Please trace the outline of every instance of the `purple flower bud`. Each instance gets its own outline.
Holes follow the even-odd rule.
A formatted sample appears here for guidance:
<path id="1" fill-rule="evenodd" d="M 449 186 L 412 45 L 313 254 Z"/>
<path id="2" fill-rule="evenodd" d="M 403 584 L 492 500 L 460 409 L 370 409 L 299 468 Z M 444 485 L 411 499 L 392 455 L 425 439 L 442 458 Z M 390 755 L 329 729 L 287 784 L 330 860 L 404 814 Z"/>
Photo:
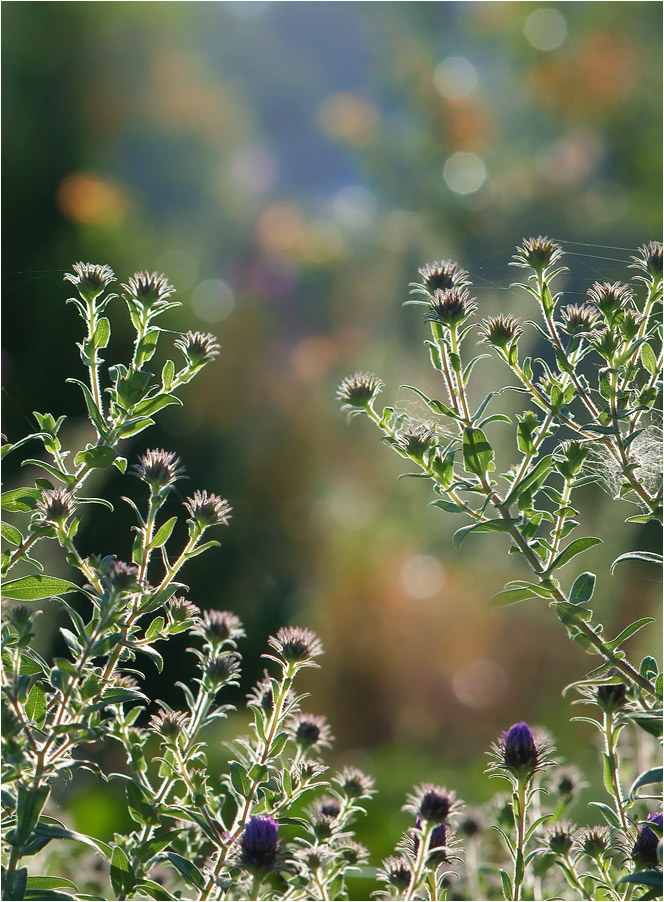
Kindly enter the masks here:
<path id="1" fill-rule="evenodd" d="M 278 849 L 278 833 L 279 823 L 270 817 L 252 816 L 245 826 L 244 831 L 240 839 L 240 862 L 248 870 L 253 873 L 272 869 L 277 859 Z"/>
<path id="2" fill-rule="evenodd" d="M 539 762 L 539 753 L 532 733 L 528 725 L 523 721 L 512 726 L 507 733 L 503 732 L 500 742 L 504 766 L 514 771 L 525 774 L 535 772 Z"/>
<path id="3" fill-rule="evenodd" d="M 660 863 L 657 850 L 659 842 L 659 837 L 646 823 L 638 829 L 637 837 L 632 849 L 632 857 L 638 869 L 654 869 L 659 867 Z M 663 823 L 663 816 L 661 812 L 652 813 L 647 816 L 647 821 L 656 825 L 662 829 Z"/>

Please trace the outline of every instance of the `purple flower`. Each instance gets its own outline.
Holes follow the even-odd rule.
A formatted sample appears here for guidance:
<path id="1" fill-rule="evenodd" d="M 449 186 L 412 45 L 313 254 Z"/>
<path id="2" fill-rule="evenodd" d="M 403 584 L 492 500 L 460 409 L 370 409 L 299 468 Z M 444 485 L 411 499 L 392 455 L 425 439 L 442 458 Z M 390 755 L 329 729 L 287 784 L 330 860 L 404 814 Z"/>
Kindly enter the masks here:
<path id="1" fill-rule="evenodd" d="M 652 869 L 660 867 L 660 862 L 658 856 L 657 850 L 659 842 L 659 837 L 646 823 L 638 829 L 636 840 L 632 849 L 632 858 L 639 869 Z M 661 829 L 663 825 L 663 814 L 660 812 L 652 813 L 647 816 L 647 821 L 658 826 Z"/>
<path id="2" fill-rule="evenodd" d="M 270 817 L 258 816 L 252 816 L 245 826 L 244 831 L 240 839 L 240 862 L 248 870 L 252 872 L 268 871 L 273 868 L 278 856 L 278 833 L 279 823 Z"/>
<path id="3" fill-rule="evenodd" d="M 507 732 L 502 733 L 501 742 L 504 765 L 517 771 L 526 770 L 535 770 L 538 762 L 538 753 L 533 735 L 528 725 L 524 721 L 513 725 Z"/>

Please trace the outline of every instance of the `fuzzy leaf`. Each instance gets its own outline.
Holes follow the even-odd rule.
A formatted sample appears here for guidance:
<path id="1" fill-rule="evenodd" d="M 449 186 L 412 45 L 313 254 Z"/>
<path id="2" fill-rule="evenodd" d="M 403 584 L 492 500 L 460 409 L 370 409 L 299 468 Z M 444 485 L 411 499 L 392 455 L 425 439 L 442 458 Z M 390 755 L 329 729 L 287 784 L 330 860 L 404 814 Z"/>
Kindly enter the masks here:
<path id="1" fill-rule="evenodd" d="M 42 490 L 37 488 L 27 487 L 23 487 L 11 490 L 2 494 L 1 499 L 2 508 L 11 512 L 28 512 L 36 509 L 36 501 L 41 500 L 42 494 Z"/>
<path id="2" fill-rule="evenodd" d="M 603 816 L 606 822 L 612 827 L 620 828 L 620 823 L 616 812 L 610 807 L 604 803 L 591 801 L 588 804 L 598 808 Z"/>
<path id="3" fill-rule="evenodd" d="M 77 885 L 72 881 L 67 878 L 54 876 L 33 876 L 28 878 L 27 885 L 28 889 L 50 889 L 62 886 L 72 888 L 78 891 Z"/>
<path id="4" fill-rule="evenodd" d="M 564 566 L 577 555 L 597 545 L 602 543 L 602 540 L 596 537 L 583 537 L 572 542 L 558 555 L 547 569 L 546 572 L 548 574 Z"/>
<path id="5" fill-rule="evenodd" d="M 489 605 L 491 607 L 507 606 L 536 597 L 528 588 L 513 588 L 507 589 L 495 594 L 490 600 Z"/>
<path id="6" fill-rule="evenodd" d="M 162 547 L 167 542 L 171 535 L 178 518 L 174 515 L 160 527 L 153 539 L 150 543 L 149 548 L 152 549 Z"/>
<path id="7" fill-rule="evenodd" d="M 461 544 L 467 535 L 472 532 L 508 532 L 516 524 L 520 522 L 518 518 L 500 518 L 485 521 L 467 526 L 463 527 L 455 532 L 453 539 L 453 544 L 456 550 L 459 550 Z"/>
<path id="8" fill-rule="evenodd" d="M 463 442 L 463 449 L 464 463 L 467 471 L 481 477 L 485 476 L 489 471 L 495 469 L 493 449 L 482 430 L 466 427 L 464 431 Z"/>
<path id="9" fill-rule="evenodd" d="M 189 884 L 199 889 L 204 888 L 205 881 L 199 869 L 189 860 L 173 852 L 169 852 L 166 856 Z"/>
<path id="10" fill-rule="evenodd" d="M 636 550 L 625 553 L 613 561 L 610 570 L 610 574 L 613 575 L 616 565 L 621 562 L 627 560 L 643 560 L 657 565 L 661 567 L 663 562 L 663 558 L 661 554 L 645 551 L 640 551 Z"/>
<path id="11" fill-rule="evenodd" d="M 135 875 L 128 858 L 126 854 L 121 848 L 116 846 L 113 850 L 111 858 L 110 875 L 112 885 L 117 897 L 125 897 L 131 893 L 135 885 L 136 881 Z"/>
<path id="12" fill-rule="evenodd" d="M 92 469 L 98 468 L 103 469 L 111 465 L 117 456 L 117 452 L 109 446 L 104 445 L 101 445 L 78 452 L 74 460 L 76 466 L 84 465 Z"/>
<path id="13" fill-rule="evenodd" d="M 572 604 L 584 603 L 590 600 L 593 594 L 596 580 L 595 574 L 588 572 L 584 572 L 576 579 L 572 587 L 569 598 Z"/>
<path id="14" fill-rule="evenodd" d="M 649 870 L 647 871 L 641 871 L 630 874 L 620 879 L 616 886 L 626 883 L 642 885 L 651 887 L 662 890 L 663 875 L 662 871 L 656 870 Z"/>
<path id="15" fill-rule="evenodd" d="M 70 592 L 79 591 L 79 587 L 69 581 L 49 576 L 34 575 L 18 578 L 4 584 L 2 592 L 4 596 L 13 600 L 30 601 L 48 598 L 61 594 L 65 594 Z"/>
<path id="16" fill-rule="evenodd" d="M 635 797 L 636 790 L 642 786 L 647 785 L 662 783 L 664 778 L 663 772 L 663 768 L 660 766 L 642 773 L 636 778 L 631 787 L 629 793 L 629 798 L 632 799 Z"/>
<path id="17" fill-rule="evenodd" d="M 634 622 L 627 627 L 614 639 L 605 643 L 607 648 L 613 651 L 629 638 L 649 623 L 655 622 L 654 618 L 643 618 Z"/>
<path id="18" fill-rule="evenodd" d="M 47 705 L 46 704 L 46 693 L 41 683 L 37 682 L 32 688 L 25 706 L 26 713 L 30 720 L 40 729 L 45 722 Z"/>
<path id="19" fill-rule="evenodd" d="M 0 528 L 3 538 L 11 544 L 16 546 L 20 546 L 23 540 L 23 537 L 20 531 L 14 527 L 7 524 L 2 524 Z"/>

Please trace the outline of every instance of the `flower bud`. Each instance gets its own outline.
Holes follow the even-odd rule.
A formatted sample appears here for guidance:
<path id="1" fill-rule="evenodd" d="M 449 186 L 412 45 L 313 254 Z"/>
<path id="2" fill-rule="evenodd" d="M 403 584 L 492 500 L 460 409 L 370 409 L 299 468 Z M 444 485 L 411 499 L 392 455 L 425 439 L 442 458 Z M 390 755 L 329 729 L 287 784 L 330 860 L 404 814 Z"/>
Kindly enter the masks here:
<path id="1" fill-rule="evenodd" d="M 138 464 L 134 465 L 132 469 L 137 476 L 149 485 L 153 492 L 157 493 L 171 485 L 185 473 L 178 456 L 174 453 L 159 449 L 146 451 L 141 457 Z"/>
<path id="2" fill-rule="evenodd" d="M 631 856 L 638 869 L 648 870 L 662 867 L 658 854 L 659 836 L 646 823 L 638 828 L 636 840 L 632 849 Z M 661 830 L 663 823 L 663 814 L 658 812 L 649 814 L 646 818 L 648 822 L 658 826 Z"/>
<path id="3" fill-rule="evenodd" d="M 64 279 L 74 284 L 83 300 L 92 305 L 98 296 L 102 294 L 111 282 L 115 281 L 115 276 L 110 266 L 78 262 L 73 265 L 74 274 L 66 273 Z"/>
<path id="4" fill-rule="evenodd" d="M 373 402 L 384 386 L 384 382 L 371 373 L 356 372 L 354 375 L 344 378 L 338 387 L 336 397 L 343 402 L 342 409 L 351 411 L 366 408 Z"/>
<path id="5" fill-rule="evenodd" d="M 310 630 L 299 627 L 286 626 L 279 629 L 275 637 L 268 637 L 268 645 L 277 652 L 278 658 L 285 664 L 311 665 L 314 657 L 320 656 L 323 652 L 321 643 L 317 636 Z"/>
<path id="6" fill-rule="evenodd" d="M 626 704 L 628 687 L 624 684 L 620 683 L 613 683 L 598 686 L 595 695 L 597 703 L 602 709 L 608 713 L 615 712 Z"/>
<path id="7" fill-rule="evenodd" d="M 263 816 L 252 816 L 246 824 L 240 839 L 240 855 L 239 859 L 242 866 L 252 873 L 265 873 L 273 869 L 278 857 L 278 835 L 279 825 L 277 821 L 269 817 Z"/>
<path id="8" fill-rule="evenodd" d="M 630 257 L 634 262 L 630 267 L 643 270 L 648 275 L 648 280 L 656 284 L 662 280 L 663 268 L 663 254 L 661 241 L 650 241 L 638 249 L 638 255 Z"/>
<path id="9" fill-rule="evenodd" d="M 548 269 L 556 263 L 563 255 L 562 248 L 554 241 L 545 236 L 540 235 L 536 238 L 525 239 L 518 248 L 511 265 L 530 268 L 541 277 L 547 274 Z"/>
<path id="10" fill-rule="evenodd" d="M 153 272 L 142 271 L 136 273 L 128 279 L 127 283 L 121 286 L 124 290 L 126 299 L 140 303 L 145 309 L 164 304 L 169 296 L 174 293 L 175 289 L 164 275 Z"/>
<path id="11" fill-rule="evenodd" d="M 232 509 L 228 501 L 215 494 L 209 494 L 205 491 L 197 491 L 183 503 L 190 515 L 187 522 L 201 530 L 216 525 L 228 525 Z"/>
<path id="12" fill-rule="evenodd" d="M 178 348 L 184 356 L 188 366 L 192 368 L 198 368 L 202 366 L 213 359 L 218 355 L 220 348 L 215 336 L 210 333 L 194 332 L 190 330 L 182 335 L 174 342 L 174 346 Z"/>

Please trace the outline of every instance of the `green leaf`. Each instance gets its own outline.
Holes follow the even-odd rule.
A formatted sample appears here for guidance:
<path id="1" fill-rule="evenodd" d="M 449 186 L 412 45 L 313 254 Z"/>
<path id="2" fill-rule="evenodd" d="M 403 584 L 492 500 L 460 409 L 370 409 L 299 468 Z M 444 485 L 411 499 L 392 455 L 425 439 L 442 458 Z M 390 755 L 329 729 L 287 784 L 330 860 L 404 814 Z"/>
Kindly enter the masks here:
<path id="1" fill-rule="evenodd" d="M 82 833 L 71 830 L 67 828 L 61 823 L 54 818 L 42 816 L 35 828 L 35 833 L 52 838 L 70 839 L 87 844 L 108 857 L 111 855 L 111 847 L 101 841 Z"/>
<path id="2" fill-rule="evenodd" d="M 605 804 L 600 802 L 592 802 L 591 800 L 588 804 L 598 808 L 609 826 L 618 828 L 622 827 L 616 813 L 612 808 Z"/>
<path id="3" fill-rule="evenodd" d="M 649 623 L 655 622 L 654 618 L 643 618 L 634 622 L 623 630 L 617 637 L 612 640 L 605 643 L 606 647 L 612 652 L 618 648 L 625 641 Z"/>
<path id="4" fill-rule="evenodd" d="M 458 550 L 467 535 L 472 532 L 478 532 L 482 533 L 489 532 L 508 532 L 515 525 L 520 522 L 518 518 L 501 518 L 489 520 L 463 527 L 455 532 L 453 539 L 453 547 Z"/>
<path id="5" fill-rule="evenodd" d="M 173 361 L 167 360 L 163 367 L 161 376 L 162 380 L 162 385 L 165 392 L 169 392 L 171 388 L 172 383 L 175 373 L 175 366 Z"/>
<path id="6" fill-rule="evenodd" d="M 506 902 L 510 902 L 513 898 L 513 892 L 511 879 L 505 870 L 500 869 L 500 873 L 501 877 L 503 893 Z"/>
<path id="7" fill-rule="evenodd" d="M 158 548 L 162 546 L 167 542 L 171 535 L 178 518 L 173 516 L 160 527 L 153 539 L 150 543 L 149 548 L 152 549 Z"/>
<path id="8" fill-rule="evenodd" d="M 442 499 L 438 499 L 429 503 L 436 507 L 449 513 L 463 513 L 464 509 L 460 506 L 454 502 L 449 501 Z"/>
<path id="9" fill-rule="evenodd" d="M 515 485 L 512 488 L 504 503 L 508 507 L 518 496 L 525 492 L 539 487 L 553 467 L 553 459 L 551 455 L 548 455 L 539 461 L 537 465 L 522 479 Z"/>
<path id="10" fill-rule="evenodd" d="M 113 688 L 103 695 L 101 699 L 89 707 L 90 710 L 98 710 L 113 705 L 118 705 L 130 701 L 138 701 L 136 700 L 148 701 L 147 697 L 142 693 L 137 690 L 126 688 Z"/>
<path id="11" fill-rule="evenodd" d="M 159 902 L 162 900 L 166 902 L 177 899 L 172 895 L 162 886 L 154 881 L 148 880 L 143 880 L 142 882 L 136 885 L 135 889 L 146 893 Z"/>
<path id="12" fill-rule="evenodd" d="M 204 888 L 205 881 L 199 869 L 189 860 L 173 852 L 168 852 L 167 856 L 176 869 L 177 869 L 189 884 L 199 889 Z"/>
<path id="13" fill-rule="evenodd" d="M 158 826 L 160 822 L 159 818 L 152 803 L 146 796 L 141 787 L 134 781 L 128 780 L 125 788 L 128 802 L 128 810 L 133 819 L 143 826 Z"/>
<path id="14" fill-rule="evenodd" d="M 647 343 L 642 345 L 641 350 L 641 360 L 646 370 L 653 376 L 657 371 L 657 359 L 651 347 Z"/>
<path id="15" fill-rule="evenodd" d="M 482 430 L 468 427 L 464 428 L 463 447 L 464 464 L 467 471 L 481 477 L 485 476 L 489 471 L 495 469 L 493 449 Z"/>
<path id="16" fill-rule="evenodd" d="M 78 892 L 78 886 L 72 881 L 67 878 L 54 876 L 34 876 L 28 878 L 27 885 L 28 889 L 50 889 L 63 886 L 72 888 Z"/>
<path id="17" fill-rule="evenodd" d="M 636 778 L 631 787 L 629 793 L 629 798 L 632 799 L 635 797 L 636 790 L 645 785 L 648 785 L 662 783 L 664 779 L 663 768 L 659 766 L 642 773 Z"/>
<path id="18" fill-rule="evenodd" d="M 596 537 L 584 537 L 576 540 L 571 543 L 559 554 L 556 557 L 546 571 L 546 575 L 560 568 L 567 564 L 575 556 L 597 545 L 602 543 L 602 540 Z"/>
<path id="19" fill-rule="evenodd" d="M 7 524 L 2 524 L 0 528 L 2 536 L 11 544 L 19 547 L 23 541 L 23 537 L 20 531 L 14 527 Z"/>
<path id="20" fill-rule="evenodd" d="M 144 417 L 151 416 L 158 411 L 168 406 L 176 404 L 182 406 L 182 401 L 174 395 L 160 394 L 153 398 L 144 400 L 137 404 L 132 410 L 133 415 Z"/>
<path id="21" fill-rule="evenodd" d="M 16 825 L 15 838 L 15 845 L 22 846 L 28 838 L 37 824 L 41 813 L 50 793 L 50 787 L 46 785 L 29 788 L 22 784 L 18 786 L 17 797 Z"/>
<path id="22" fill-rule="evenodd" d="M 252 786 L 245 768 L 238 761 L 232 761 L 229 766 L 232 785 L 239 794 L 245 798 L 249 796 Z"/>
<path id="23" fill-rule="evenodd" d="M 630 874 L 622 878 L 617 882 L 616 886 L 626 883 L 642 885 L 660 889 L 662 888 L 664 876 L 661 870 L 649 870 L 647 871 L 641 871 Z"/>
<path id="24" fill-rule="evenodd" d="M 89 389 L 84 383 L 77 379 L 70 378 L 65 381 L 78 385 L 81 389 L 83 393 L 87 409 L 91 420 L 100 435 L 105 435 L 107 430 L 102 414 L 97 406 Z"/>
<path id="25" fill-rule="evenodd" d="M 117 452 L 109 446 L 104 445 L 100 445 L 78 452 L 73 462 L 78 466 L 85 465 L 90 468 L 98 468 L 103 469 L 111 465 L 117 456 Z"/>
<path id="26" fill-rule="evenodd" d="M 96 349 L 102 349 L 107 347 L 111 333 L 110 321 L 105 317 L 100 317 L 92 337 L 92 346 Z"/>
<path id="27" fill-rule="evenodd" d="M 626 560 L 643 560 L 657 565 L 661 567 L 663 563 L 663 558 L 661 554 L 645 551 L 640 551 L 636 550 L 625 553 L 613 561 L 610 570 L 610 574 L 612 575 L 617 564 Z"/>
<path id="28" fill-rule="evenodd" d="M 120 847 L 116 846 L 113 850 L 111 858 L 110 876 L 113 889 L 117 897 L 125 897 L 131 893 L 135 885 L 136 881 L 135 875 L 128 858 L 126 854 Z"/>
<path id="29" fill-rule="evenodd" d="M 21 487 L 3 493 L 1 497 L 1 504 L 2 508 L 11 512 L 28 512 L 36 509 L 36 502 L 42 498 L 42 490 L 37 488 L 27 487 Z"/>
<path id="30" fill-rule="evenodd" d="M 40 730 L 43 726 L 45 721 L 47 705 L 46 704 L 46 693 L 41 683 L 37 681 L 32 688 L 29 695 L 25 706 L 26 714 L 31 721 L 36 724 Z"/>
<path id="31" fill-rule="evenodd" d="M 126 438 L 141 432 L 153 425 L 155 421 L 150 418 L 140 418 L 127 421 L 120 429 L 118 435 L 119 438 Z"/>
<path id="32" fill-rule="evenodd" d="M 163 616 L 158 616 L 155 620 L 151 622 L 145 634 L 146 640 L 151 640 L 157 637 L 161 636 L 165 623 Z"/>
<path id="33" fill-rule="evenodd" d="M 572 604 L 584 603 L 590 600 L 593 596 L 596 579 L 595 574 L 588 572 L 584 572 L 575 580 L 570 593 L 569 599 Z"/>
<path id="34" fill-rule="evenodd" d="M 27 886 L 27 868 L 18 868 L 14 871 L 6 871 L 3 866 L 3 899 L 14 900 L 20 900 L 24 899 Z"/>
<path id="35" fill-rule="evenodd" d="M 2 590 L 5 597 L 14 600 L 28 601 L 37 600 L 71 592 L 79 591 L 79 587 L 68 581 L 49 576 L 33 575 L 12 580 L 4 584 Z"/>
<path id="36" fill-rule="evenodd" d="M 513 588 L 511 589 L 506 589 L 496 594 L 490 599 L 489 606 L 492 607 L 506 606 L 537 597 L 527 588 Z"/>

